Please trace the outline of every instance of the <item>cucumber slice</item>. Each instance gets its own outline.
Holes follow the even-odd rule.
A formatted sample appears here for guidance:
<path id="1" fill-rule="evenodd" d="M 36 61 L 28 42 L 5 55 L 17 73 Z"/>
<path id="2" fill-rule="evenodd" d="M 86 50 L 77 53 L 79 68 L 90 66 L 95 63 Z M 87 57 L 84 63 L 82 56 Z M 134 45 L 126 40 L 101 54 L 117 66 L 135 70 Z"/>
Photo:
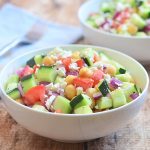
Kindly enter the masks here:
<path id="1" fill-rule="evenodd" d="M 91 26 L 95 28 L 98 28 L 98 26 L 95 21 L 96 20 L 89 19 L 85 21 L 87 22 L 86 23 Z"/>
<path id="2" fill-rule="evenodd" d="M 34 104 L 32 107 L 32 109 L 42 112 L 48 112 L 48 110 L 43 106 L 38 104 Z"/>
<path id="3" fill-rule="evenodd" d="M 98 109 L 102 110 L 112 108 L 113 104 L 112 106 L 112 99 L 108 97 L 102 97 L 101 99 L 97 101 L 97 103 Z"/>
<path id="4" fill-rule="evenodd" d="M 10 96 L 13 100 L 14 98 L 14 100 L 20 98 L 21 96 L 19 91 L 18 88 L 13 89 L 12 91 L 10 91 L 7 93 L 9 97 Z"/>
<path id="5" fill-rule="evenodd" d="M 54 67 L 48 66 L 41 66 L 38 70 L 36 74 L 36 76 L 38 80 L 39 81 L 54 82 L 56 78 L 57 74 L 56 69 Z"/>
<path id="6" fill-rule="evenodd" d="M 127 102 L 125 95 L 122 89 L 119 88 L 115 90 L 110 93 L 113 101 L 113 108 L 115 108 L 125 105 Z"/>
<path id="7" fill-rule="evenodd" d="M 31 88 L 35 86 L 36 86 L 36 82 L 34 77 L 31 73 L 30 75 L 28 75 L 22 78 L 21 81 L 23 89 L 23 90 L 25 93 Z"/>
<path id="8" fill-rule="evenodd" d="M 63 78 L 59 76 L 57 76 L 55 80 L 55 83 L 60 83 L 60 84 L 64 82 L 65 78 Z"/>
<path id="9" fill-rule="evenodd" d="M 106 96 L 109 92 L 109 87 L 106 80 L 103 80 L 98 87 L 99 91 L 101 92 L 103 96 Z"/>
<path id="10" fill-rule="evenodd" d="M 8 93 L 14 89 L 17 88 L 18 84 L 19 83 L 9 83 L 7 86 L 5 91 L 7 92 L 5 93 Z"/>
<path id="11" fill-rule="evenodd" d="M 119 73 L 121 74 L 125 74 L 126 72 L 126 70 L 122 68 L 119 68 Z"/>
<path id="12" fill-rule="evenodd" d="M 76 109 L 74 111 L 75 114 L 88 114 L 93 113 L 92 109 L 87 105 L 88 106 L 83 106 Z"/>
<path id="13" fill-rule="evenodd" d="M 130 97 L 131 94 L 135 92 L 136 93 L 137 92 L 134 84 L 132 83 L 127 82 L 123 82 L 123 84 L 121 88 L 121 90 L 122 88 L 126 97 L 127 102 L 130 102 L 132 99 Z"/>
<path id="14" fill-rule="evenodd" d="M 86 106 L 86 105 L 90 106 L 92 103 L 92 102 L 91 98 L 86 95 L 82 94 L 81 94 L 77 96 L 71 100 L 70 104 L 73 109 L 76 109 L 82 106 Z"/>
<path id="15" fill-rule="evenodd" d="M 140 15 L 134 14 L 131 16 L 131 22 L 136 25 L 139 29 L 143 29 L 146 25 L 146 21 L 139 16 Z"/>
<path id="16" fill-rule="evenodd" d="M 139 7 L 139 14 L 142 18 L 146 19 L 150 17 L 150 8 L 145 8 L 141 7 L 140 9 Z"/>
<path id="17" fill-rule="evenodd" d="M 34 58 L 35 63 L 39 65 L 41 65 L 43 60 L 43 56 L 41 55 L 36 55 Z"/>
<path id="18" fill-rule="evenodd" d="M 54 110 L 61 110 L 62 113 L 66 113 L 67 114 L 71 113 L 72 107 L 71 109 L 70 102 L 70 101 L 64 97 L 60 96 L 57 96 L 53 103 L 53 106 Z"/>
<path id="19" fill-rule="evenodd" d="M 115 75 L 115 77 L 123 82 L 132 82 L 133 80 L 130 74 L 128 73 L 124 73 L 126 74 L 121 74 Z"/>
<path id="20" fill-rule="evenodd" d="M 19 76 L 17 75 L 12 75 L 8 78 L 7 83 L 7 84 L 14 83 L 18 83 L 19 81 Z"/>
<path id="21" fill-rule="evenodd" d="M 32 67 L 36 64 L 33 56 L 31 59 L 26 62 L 27 65 L 31 67 Z"/>
<path id="22" fill-rule="evenodd" d="M 141 37 L 145 37 L 148 36 L 144 33 L 146 32 L 138 32 L 137 31 L 136 36 Z"/>
<path id="23" fill-rule="evenodd" d="M 101 7 L 100 8 L 101 11 L 105 13 L 113 12 L 114 11 L 114 7 L 112 3 L 102 3 Z"/>
<path id="24" fill-rule="evenodd" d="M 87 58 L 82 57 L 83 61 L 88 65 L 86 66 L 92 66 L 93 64 L 93 62 L 89 59 L 91 58 L 85 57 Z"/>

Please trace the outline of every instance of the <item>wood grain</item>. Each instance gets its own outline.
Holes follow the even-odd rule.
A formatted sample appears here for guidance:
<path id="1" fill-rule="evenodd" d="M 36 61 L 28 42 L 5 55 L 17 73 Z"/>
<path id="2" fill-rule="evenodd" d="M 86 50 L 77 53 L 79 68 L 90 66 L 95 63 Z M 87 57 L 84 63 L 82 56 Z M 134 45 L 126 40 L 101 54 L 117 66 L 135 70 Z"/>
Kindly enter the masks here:
<path id="1" fill-rule="evenodd" d="M 143 108 L 138 115 L 130 124 L 114 133 L 108 136 L 91 141 L 86 143 L 70 144 L 62 143 L 51 140 L 34 134 L 28 131 L 15 122 L 7 112 L 1 100 L 0 102 L 0 150 L 150 150 L 150 103 L 149 98 L 150 100 L 150 94 L 148 100 L 145 104 Z M 85 0 L 26 0 L 23 1 L 19 0 L 0 0 L 0 5 L 3 6 L 6 2 L 10 2 L 29 11 L 34 14 L 43 18 L 47 20 L 51 20 L 62 23 L 67 24 L 79 25 L 77 17 L 77 11 L 80 5 Z M 85 39 L 78 42 L 81 43 L 86 44 L 87 42 Z M 150 74 L 150 66 L 147 66 L 146 68 Z"/>

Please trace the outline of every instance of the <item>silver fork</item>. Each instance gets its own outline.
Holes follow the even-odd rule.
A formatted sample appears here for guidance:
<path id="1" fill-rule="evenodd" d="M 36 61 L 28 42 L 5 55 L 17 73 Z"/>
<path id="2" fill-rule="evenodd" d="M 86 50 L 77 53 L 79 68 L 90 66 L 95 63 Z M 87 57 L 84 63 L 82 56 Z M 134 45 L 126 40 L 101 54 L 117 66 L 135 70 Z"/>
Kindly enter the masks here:
<path id="1" fill-rule="evenodd" d="M 4 55 L 6 53 L 13 48 L 14 48 L 20 45 L 28 45 L 33 43 L 39 40 L 45 33 L 48 28 L 49 27 L 45 24 L 41 22 L 37 22 L 39 23 L 35 23 L 31 28 L 27 34 L 26 34 L 21 38 L 16 38 L 11 41 L 10 41 L 2 47 L 0 49 L 0 56 Z"/>

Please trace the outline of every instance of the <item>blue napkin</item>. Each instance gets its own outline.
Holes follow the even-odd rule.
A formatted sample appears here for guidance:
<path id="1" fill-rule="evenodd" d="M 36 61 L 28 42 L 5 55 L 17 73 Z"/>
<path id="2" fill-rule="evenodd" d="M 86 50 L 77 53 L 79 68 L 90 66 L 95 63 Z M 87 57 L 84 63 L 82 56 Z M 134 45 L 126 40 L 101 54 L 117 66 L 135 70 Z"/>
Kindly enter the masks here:
<path id="1" fill-rule="evenodd" d="M 23 53 L 29 51 L 39 48 L 46 47 L 53 45 L 62 44 L 68 44 L 76 42 L 81 36 L 82 34 L 80 28 L 74 27 L 69 25 L 65 25 L 59 24 L 53 22 L 49 22 L 45 20 L 43 20 L 33 15 L 22 9 L 10 4 L 5 4 L 0 11 L 0 48 L 8 41 L 17 37 L 21 37 L 27 33 L 35 23 L 41 22 L 45 25 L 43 26 L 48 26 L 48 29 L 41 39 L 32 45 L 19 47 L 11 50 L 11 53 L 7 53 L 10 55 L 5 55 L 2 57 L 0 57 L 0 65 L 4 65 L 3 64 L 16 56 L 18 56 Z"/>

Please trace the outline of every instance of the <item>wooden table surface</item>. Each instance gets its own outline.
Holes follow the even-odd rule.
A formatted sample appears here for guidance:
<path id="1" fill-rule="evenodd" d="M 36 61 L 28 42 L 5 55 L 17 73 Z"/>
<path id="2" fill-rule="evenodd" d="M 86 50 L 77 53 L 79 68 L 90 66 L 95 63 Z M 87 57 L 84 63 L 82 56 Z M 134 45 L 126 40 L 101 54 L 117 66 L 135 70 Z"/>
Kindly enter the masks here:
<path id="1" fill-rule="evenodd" d="M 50 139 L 39 136 L 32 133 L 23 128 L 10 117 L 1 101 L 0 102 L 0 150 L 150 150 L 150 101 L 147 101 L 142 109 L 136 118 L 128 125 L 114 133 L 105 137 L 94 140 L 86 143 L 70 144 L 57 142 Z M 6 2 L 10 2 L 20 7 L 24 8 L 37 15 L 45 19 L 67 24 L 79 25 L 77 17 L 77 11 L 80 5 L 85 0 L 23 0 L 0 0 L 0 6 L 4 5 Z M 150 68 L 148 65 L 146 68 L 150 76 Z M 87 43 L 86 40 L 81 40 L 80 43 Z M 148 98 L 150 100 L 150 94 Z"/>

